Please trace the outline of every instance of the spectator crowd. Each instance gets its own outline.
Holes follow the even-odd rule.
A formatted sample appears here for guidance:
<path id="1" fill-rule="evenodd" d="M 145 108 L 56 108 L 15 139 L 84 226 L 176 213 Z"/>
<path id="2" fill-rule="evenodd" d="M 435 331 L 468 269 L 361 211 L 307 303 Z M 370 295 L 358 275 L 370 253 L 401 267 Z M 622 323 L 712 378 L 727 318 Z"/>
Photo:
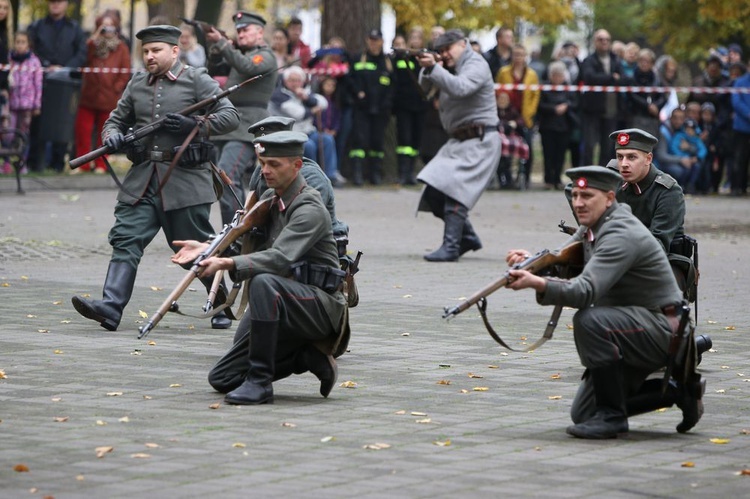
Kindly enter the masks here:
<path id="1" fill-rule="evenodd" d="M 709 49 L 687 92 L 676 92 L 679 63 L 672 57 L 631 42 L 615 41 L 605 29 L 595 30 L 589 55 L 581 59 L 577 43 L 563 42 L 548 61 L 516 41 L 512 28 L 496 29 L 496 45 L 483 52 L 477 42 L 470 46 L 485 57 L 497 90 L 498 130 L 504 146 L 493 188 L 528 189 L 534 165 L 540 165 L 545 189 L 561 189 L 561 176 L 566 166 L 605 165 L 614 157 L 614 145 L 608 135 L 616 129 L 639 128 L 660 138 L 653 159 L 658 168 L 673 176 L 688 194 L 728 193 L 737 196 L 746 194 L 750 159 L 750 94 L 731 90 L 750 87 L 742 48 L 737 44 Z M 295 129 L 310 136 L 304 153 L 319 163 L 334 186 L 380 184 L 386 179 L 383 162 L 387 155 L 395 154 L 398 184 L 413 185 L 417 168 L 431 159 L 447 137 L 437 118 L 437 95 L 424 93 L 418 84 L 419 68 L 415 53 L 427 49 L 445 31 L 436 25 L 429 32 L 417 27 L 395 36 L 388 50 L 378 27 L 364 34 L 365 49 L 351 54 L 340 37 L 333 37 L 315 53 L 302 40 L 303 22 L 295 18 L 264 32 L 282 74 L 269 104 L 269 111 L 296 119 Z M 0 0 L 0 100 L 4 127 L 20 130 L 30 138 L 22 161 L 31 171 L 64 171 L 66 154 L 73 158 L 101 145 L 101 127 L 115 106 L 130 77 L 131 46 L 122 34 L 120 12 L 109 8 L 96 17 L 94 30 L 89 34 L 66 15 L 68 0 L 48 0 L 48 15 L 31 23 L 26 30 L 14 30 L 10 0 Z M 70 141 L 44 133 L 44 90 L 59 71 L 80 77 L 80 100 Z M 180 59 L 190 66 L 206 67 L 219 82 L 227 76 L 212 70 L 207 57 L 209 46 L 199 27 L 184 23 L 180 40 Z M 580 91 L 579 85 L 640 87 L 623 91 Z M 73 172 L 106 173 L 106 164 L 100 159 Z M 395 150 L 387 151 L 386 133 L 392 118 L 395 123 Z M 0 159 L 1 173 L 12 173 L 10 162 Z"/>

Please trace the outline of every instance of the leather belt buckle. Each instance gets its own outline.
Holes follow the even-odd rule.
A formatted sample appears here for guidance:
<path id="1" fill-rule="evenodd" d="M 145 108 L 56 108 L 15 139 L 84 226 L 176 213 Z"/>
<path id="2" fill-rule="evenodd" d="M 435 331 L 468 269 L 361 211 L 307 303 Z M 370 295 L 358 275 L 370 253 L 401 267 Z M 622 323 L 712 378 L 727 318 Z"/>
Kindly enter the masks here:
<path id="1" fill-rule="evenodd" d="M 163 151 L 150 151 L 149 156 L 150 154 L 150 159 L 153 161 L 163 161 L 164 159 L 164 155 Z"/>

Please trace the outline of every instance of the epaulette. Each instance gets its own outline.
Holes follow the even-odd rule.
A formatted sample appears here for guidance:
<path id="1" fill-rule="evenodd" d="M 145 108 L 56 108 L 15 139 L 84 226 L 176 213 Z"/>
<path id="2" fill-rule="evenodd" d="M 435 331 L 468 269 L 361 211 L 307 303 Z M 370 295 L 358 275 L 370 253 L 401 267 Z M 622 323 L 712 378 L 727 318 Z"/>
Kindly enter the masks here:
<path id="1" fill-rule="evenodd" d="M 676 185 L 677 181 L 673 177 L 668 174 L 662 172 L 654 178 L 654 182 L 659 184 L 668 189 L 670 189 Z"/>

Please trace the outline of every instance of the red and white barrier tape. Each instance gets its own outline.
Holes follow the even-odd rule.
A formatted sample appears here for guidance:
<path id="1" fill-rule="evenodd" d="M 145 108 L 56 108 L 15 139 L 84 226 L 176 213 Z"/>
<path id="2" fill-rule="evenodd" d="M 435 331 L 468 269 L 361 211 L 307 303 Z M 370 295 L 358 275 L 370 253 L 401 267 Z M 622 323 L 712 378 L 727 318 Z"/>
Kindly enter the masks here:
<path id="1" fill-rule="evenodd" d="M 136 73 L 144 70 L 140 68 L 127 68 L 93 67 L 80 67 L 78 68 L 64 68 L 75 72 L 84 73 L 107 74 L 111 73 L 115 74 L 122 73 Z M 348 73 L 348 68 L 344 67 L 335 67 L 331 68 L 321 68 L 305 69 L 306 72 L 313 75 L 319 75 L 340 76 Z M 0 71 L 8 71 L 12 69 L 15 71 L 28 72 L 34 71 L 51 72 L 48 68 L 42 68 L 14 67 L 8 64 L 0 65 Z"/>
<path id="2" fill-rule="evenodd" d="M 657 87 L 651 86 L 636 86 L 624 85 L 620 86 L 588 85 L 583 84 L 579 85 L 523 84 L 495 84 L 495 89 L 508 91 L 515 90 L 568 91 L 585 93 L 586 92 L 611 93 L 669 93 L 674 90 L 679 93 L 731 94 L 745 94 L 750 93 L 750 87 L 723 87 L 661 86 Z"/>

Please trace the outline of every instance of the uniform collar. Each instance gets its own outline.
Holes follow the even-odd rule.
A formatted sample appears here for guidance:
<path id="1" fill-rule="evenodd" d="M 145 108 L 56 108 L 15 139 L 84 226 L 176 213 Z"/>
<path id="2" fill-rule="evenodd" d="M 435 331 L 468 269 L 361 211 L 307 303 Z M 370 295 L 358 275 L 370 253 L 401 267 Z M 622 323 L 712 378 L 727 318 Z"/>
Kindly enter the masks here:
<path id="1" fill-rule="evenodd" d="M 150 74 L 148 80 L 148 85 L 153 85 L 155 81 L 163 77 L 168 79 L 171 81 L 175 81 L 180 76 L 184 69 L 182 62 L 178 59 L 168 72 L 161 76 L 155 76 Z"/>
<path id="2" fill-rule="evenodd" d="M 304 178 L 300 173 L 297 176 L 281 196 L 276 195 L 279 211 L 283 213 L 291 204 L 303 189 L 307 185 Z"/>
<path id="3" fill-rule="evenodd" d="M 652 163 L 650 166 L 649 172 L 647 174 L 642 180 L 636 183 L 629 183 L 627 182 L 623 184 L 622 190 L 626 190 L 632 185 L 632 191 L 637 195 L 641 195 L 651 186 L 659 172 L 656 168 Z"/>
<path id="4" fill-rule="evenodd" d="M 596 235 L 600 230 L 603 224 L 610 220 L 614 211 L 620 206 L 615 200 L 612 205 L 606 210 L 599 219 L 594 225 L 588 228 L 584 235 L 584 239 L 592 243 L 596 240 Z"/>

